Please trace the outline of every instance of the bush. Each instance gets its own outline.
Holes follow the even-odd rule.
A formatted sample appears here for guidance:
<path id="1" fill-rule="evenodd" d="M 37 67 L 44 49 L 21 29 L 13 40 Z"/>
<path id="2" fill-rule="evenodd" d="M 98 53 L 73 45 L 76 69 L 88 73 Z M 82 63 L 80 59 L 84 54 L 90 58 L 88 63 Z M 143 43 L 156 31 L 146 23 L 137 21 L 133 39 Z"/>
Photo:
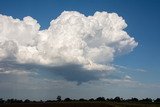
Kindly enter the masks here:
<path id="1" fill-rule="evenodd" d="M 65 98 L 64 101 L 68 102 L 71 101 L 73 101 L 69 98 Z"/>
<path id="2" fill-rule="evenodd" d="M 155 103 L 160 103 L 160 98 L 156 98 L 158 99 L 154 100 Z"/>
<path id="3" fill-rule="evenodd" d="M 104 97 L 99 97 L 95 100 L 98 101 L 106 101 Z"/>

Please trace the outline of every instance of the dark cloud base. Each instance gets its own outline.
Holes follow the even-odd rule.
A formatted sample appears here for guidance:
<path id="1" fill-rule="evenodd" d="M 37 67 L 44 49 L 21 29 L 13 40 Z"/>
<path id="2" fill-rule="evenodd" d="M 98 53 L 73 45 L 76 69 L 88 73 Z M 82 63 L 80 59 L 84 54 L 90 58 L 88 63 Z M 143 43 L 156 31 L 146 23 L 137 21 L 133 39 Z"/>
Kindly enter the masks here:
<path id="1" fill-rule="evenodd" d="M 30 72 L 35 72 L 39 75 L 36 75 L 43 78 L 53 79 L 54 80 L 59 79 L 63 79 L 67 81 L 77 82 L 78 86 L 79 85 L 82 83 L 92 81 L 98 80 L 102 78 L 115 79 L 120 79 L 124 76 L 120 74 L 116 73 L 118 72 L 113 73 L 115 72 L 110 73 L 109 71 L 105 72 L 101 72 L 97 70 L 87 70 L 82 67 L 82 65 L 73 64 L 69 64 L 60 66 L 50 66 L 34 64 L 33 63 L 21 64 L 15 61 L 11 60 L 2 60 L 4 61 L 0 61 L 0 72 L 5 72 L 11 70 L 16 70 Z"/>
<path id="2" fill-rule="evenodd" d="M 23 70 L 33 72 L 37 72 L 40 76 L 54 79 L 54 77 L 59 77 L 64 79 L 68 81 L 74 81 L 78 83 L 76 84 L 82 84 L 80 83 L 87 82 L 93 80 L 99 80 L 100 76 L 100 72 L 91 70 L 87 70 L 82 67 L 81 65 L 73 64 L 69 64 L 61 66 L 48 66 L 29 63 L 25 64 L 22 64 L 18 63 L 15 61 L 3 60 L 5 61 L 0 61 L 0 68 L 1 68 L 0 72 L 3 72 L 11 70 Z"/>

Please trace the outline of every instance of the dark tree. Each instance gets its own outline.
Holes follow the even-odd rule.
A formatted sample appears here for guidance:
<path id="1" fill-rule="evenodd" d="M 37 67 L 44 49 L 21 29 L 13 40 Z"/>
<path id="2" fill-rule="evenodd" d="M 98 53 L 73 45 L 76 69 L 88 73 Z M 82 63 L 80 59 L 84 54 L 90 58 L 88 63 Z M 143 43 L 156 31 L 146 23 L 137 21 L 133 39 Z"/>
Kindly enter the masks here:
<path id="1" fill-rule="evenodd" d="M 73 101 L 69 98 L 65 98 L 64 101 L 68 102 L 71 101 Z"/>
<path id="2" fill-rule="evenodd" d="M 140 101 L 136 98 L 132 98 L 131 101 L 136 102 Z"/>
<path id="3" fill-rule="evenodd" d="M 160 98 L 156 98 L 158 99 L 154 100 L 155 103 L 160 103 Z"/>
<path id="4" fill-rule="evenodd" d="M 107 98 L 106 101 L 114 101 L 114 99 L 112 98 Z"/>
<path id="5" fill-rule="evenodd" d="M 55 100 L 49 100 L 45 101 L 45 103 L 49 103 L 56 102 Z"/>
<path id="6" fill-rule="evenodd" d="M 1 97 L 0 100 L 0 104 L 4 103 L 5 101 L 5 99 L 4 101 Z"/>
<path id="7" fill-rule="evenodd" d="M 120 102 L 124 100 L 123 99 L 117 96 L 117 97 L 114 98 L 115 103 L 116 102 Z"/>
<path id="8" fill-rule="evenodd" d="M 82 98 L 80 99 L 78 100 L 80 101 L 87 101 L 87 100 Z"/>
<path id="9" fill-rule="evenodd" d="M 146 98 L 139 101 L 141 102 L 148 103 L 152 103 L 152 99 L 150 98 Z"/>
<path id="10" fill-rule="evenodd" d="M 29 103 L 32 102 L 28 99 L 27 99 L 23 102 L 25 103 Z"/>
<path id="11" fill-rule="evenodd" d="M 130 102 L 136 102 L 140 101 L 136 98 L 130 98 L 132 99 L 128 99 L 125 101 Z"/>
<path id="12" fill-rule="evenodd" d="M 60 102 L 61 100 L 61 96 L 57 96 L 57 101 Z"/>
<path id="13" fill-rule="evenodd" d="M 92 98 L 90 99 L 88 100 L 90 101 L 96 101 Z"/>
<path id="14" fill-rule="evenodd" d="M 105 101 L 105 98 L 103 97 L 99 97 L 95 100 L 98 101 Z"/>
<path id="15" fill-rule="evenodd" d="M 10 103 L 14 103 L 14 99 L 8 99 L 7 98 L 6 103 L 12 104 Z"/>

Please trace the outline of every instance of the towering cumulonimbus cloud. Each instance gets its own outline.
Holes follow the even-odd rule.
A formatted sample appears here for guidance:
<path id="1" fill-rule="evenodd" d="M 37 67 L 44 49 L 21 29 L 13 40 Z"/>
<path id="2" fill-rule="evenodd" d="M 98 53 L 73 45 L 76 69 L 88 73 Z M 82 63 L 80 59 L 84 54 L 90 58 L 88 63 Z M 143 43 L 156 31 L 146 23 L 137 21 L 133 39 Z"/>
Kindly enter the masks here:
<path id="1" fill-rule="evenodd" d="M 40 26 L 36 20 L 29 16 L 22 19 L 24 20 L 15 19 L 11 17 L 3 15 L 0 15 L 0 60 L 8 59 L 17 61 L 19 63 L 33 63 L 46 65 L 53 66 L 58 66 L 68 64 L 78 64 L 82 65 L 85 69 L 90 70 L 96 70 L 103 71 L 112 70 L 115 68 L 110 65 L 111 63 L 117 55 L 121 55 L 132 51 L 138 44 L 134 39 L 134 38 L 129 36 L 124 30 L 127 26 L 123 18 L 114 13 L 101 12 L 97 12 L 92 16 L 87 17 L 79 12 L 73 11 L 64 11 L 61 15 L 54 20 L 51 21 L 49 28 L 44 30 L 40 30 Z"/>

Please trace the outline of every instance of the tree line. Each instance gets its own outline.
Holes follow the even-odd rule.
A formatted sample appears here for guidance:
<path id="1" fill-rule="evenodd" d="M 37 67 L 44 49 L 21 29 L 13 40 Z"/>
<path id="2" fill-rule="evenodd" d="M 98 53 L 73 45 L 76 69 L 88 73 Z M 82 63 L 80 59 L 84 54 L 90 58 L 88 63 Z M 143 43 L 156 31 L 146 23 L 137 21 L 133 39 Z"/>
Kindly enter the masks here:
<path id="1" fill-rule="evenodd" d="M 114 98 L 110 98 L 100 97 L 94 99 L 94 98 L 87 99 L 81 98 L 77 100 L 78 99 L 64 98 L 66 99 L 62 100 L 61 96 L 57 96 L 56 100 L 52 100 L 42 101 L 43 100 L 38 101 L 34 101 L 27 99 L 25 100 L 11 99 L 4 100 L 3 98 L 0 98 L 0 104 L 5 104 L 20 103 L 46 103 L 61 102 L 97 102 L 95 101 L 100 102 L 132 102 L 130 103 L 134 102 L 133 103 L 137 102 L 138 104 L 138 102 L 141 103 L 160 103 L 160 98 L 154 99 L 149 98 L 141 99 L 136 98 L 124 99 L 120 97 L 118 97 L 118 96 Z"/>

